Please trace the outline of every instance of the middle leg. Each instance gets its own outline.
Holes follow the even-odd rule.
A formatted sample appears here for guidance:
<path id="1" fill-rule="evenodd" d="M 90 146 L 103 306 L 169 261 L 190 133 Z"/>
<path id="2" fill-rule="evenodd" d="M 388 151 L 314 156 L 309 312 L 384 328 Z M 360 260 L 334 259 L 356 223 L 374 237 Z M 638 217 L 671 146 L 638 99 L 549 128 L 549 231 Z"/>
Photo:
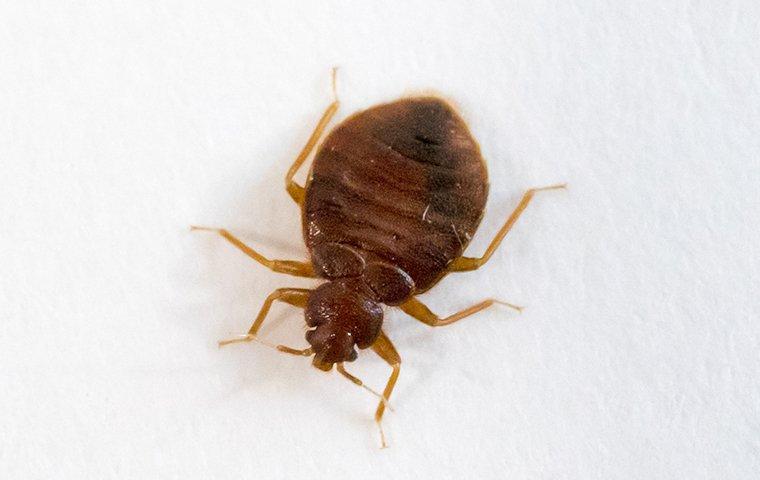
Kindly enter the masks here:
<path id="1" fill-rule="evenodd" d="M 289 260 L 272 260 L 265 257 L 244 243 L 225 229 L 196 226 L 191 226 L 191 231 L 207 231 L 217 233 L 248 256 L 271 270 L 275 272 L 288 274 L 296 276 L 314 278 L 316 275 L 310 262 L 306 262 Z"/>
<path id="2" fill-rule="evenodd" d="M 430 326 L 436 327 L 448 325 L 481 311 L 495 304 L 500 304 L 516 310 L 521 313 L 522 307 L 493 299 L 487 299 L 476 304 L 470 307 L 455 313 L 447 317 L 442 318 L 435 314 L 424 304 L 413 297 L 408 300 L 399 306 L 404 312 L 416 319 Z"/>

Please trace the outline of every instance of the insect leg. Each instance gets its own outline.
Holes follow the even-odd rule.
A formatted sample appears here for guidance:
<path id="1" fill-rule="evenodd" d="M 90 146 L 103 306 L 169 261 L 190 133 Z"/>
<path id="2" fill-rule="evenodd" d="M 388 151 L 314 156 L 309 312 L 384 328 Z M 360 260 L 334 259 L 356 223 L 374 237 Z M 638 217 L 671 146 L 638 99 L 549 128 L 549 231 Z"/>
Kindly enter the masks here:
<path id="1" fill-rule="evenodd" d="M 191 230 L 196 231 L 205 231 L 216 232 L 244 253 L 266 267 L 275 272 L 310 278 L 316 277 L 311 263 L 298 261 L 286 260 L 272 260 L 268 259 L 244 243 L 225 229 L 220 229 L 207 227 L 191 226 Z"/>
<path id="2" fill-rule="evenodd" d="M 336 92 L 336 77 L 337 67 L 332 68 L 332 77 L 333 101 L 327 108 L 323 114 L 307 142 L 289 169 L 285 178 L 287 191 L 292 198 L 297 204 L 302 205 L 305 194 L 305 188 L 294 181 L 293 178 L 299 169 L 311 153 L 328 124 L 336 112 L 339 106 L 339 102 Z"/>
<path id="3" fill-rule="evenodd" d="M 526 208 L 536 193 L 542 191 L 567 188 L 565 184 L 559 184 L 540 188 L 534 188 L 526 191 L 518 205 L 490 243 L 485 252 L 481 257 L 460 257 L 453 261 L 448 267 L 451 272 L 476 270 L 488 261 L 502 241 Z"/>
<path id="4" fill-rule="evenodd" d="M 375 420 L 381 433 L 381 445 L 383 449 L 387 446 L 381 421 L 385 410 L 386 404 L 392 392 L 399 375 L 401 359 L 392 343 L 385 334 L 381 331 L 372 348 L 381 358 L 391 365 L 393 370 L 388 380 L 381 399 L 375 414 Z"/>
<path id="5" fill-rule="evenodd" d="M 342 362 L 341 363 L 337 363 L 336 368 L 339 373 L 357 386 L 361 387 L 380 399 L 386 406 L 389 410 L 393 410 L 388 403 L 387 399 L 377 392 L 368 386 L 360 379 L 346 371 L 344 366 Z"/>
<path id="6" fill-rule="evenodd" d="M 447 317 L 441 318 L 430 310 L 428 307 L 414 297 L 408 300 L 399 306 L 404 312 L 416 319 L 428 325 L 435 327 L 448 325 L 481 311 L 495 304 L 500 304 L 516 310 L 521 313 L 522 307 L 493 299 L 487 299 L 476 304 L 470 307 L 455 313 Z"/>
<path id="7" fill-rule="evenodd" d="M 217 342 L 220 347 L 230 344 L 235 343 L 255 341 L 287 353 L 291 353 L 301 355 L 307 355 L 306 351 L 295 350 L 288 347 L 278 345 L 276 346 L 260 340 L 256 336 L 274 301 L 278 300 L 300 308 L 305 308 L 311 291 L 307 289 L 295 288 L 280 288 L 271 293 L 266 299 L 247 334 Z"/>

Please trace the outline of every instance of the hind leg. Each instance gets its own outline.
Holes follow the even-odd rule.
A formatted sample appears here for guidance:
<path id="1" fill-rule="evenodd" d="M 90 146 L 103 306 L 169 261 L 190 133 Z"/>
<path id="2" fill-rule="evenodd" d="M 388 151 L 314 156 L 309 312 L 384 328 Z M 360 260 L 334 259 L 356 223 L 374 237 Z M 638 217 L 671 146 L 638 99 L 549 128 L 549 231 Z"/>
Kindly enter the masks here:
<path id="1" fill-rule="evenodd" d="M 332 68 L 332 84 L 334 100 L 326 109 L 308 140 L 306 144 L 298 155 L 285 176 L 286 189 L 290 196 L 298 205 L 302 205 L 305 194 L 305 188 L 295 182 L 293 178 L 299 169 L 313 150 L 328 124 L 338 109 L 339 103 L 336 92 L 336 74 L 337 68 Z"/>
<path id="2" fill-rule="evenodd" d="M 565 184 L 561 184 L 538 188 L 534 188 L 526 191 L 518 205 L 490 243 L 485 252 L 481 257 L 459 257 L 450 264 L 449 271 L 455 272 L 476 270 L 487 262 L 524 211 L 536 193 L 542 191 L 567 188 Z"/>

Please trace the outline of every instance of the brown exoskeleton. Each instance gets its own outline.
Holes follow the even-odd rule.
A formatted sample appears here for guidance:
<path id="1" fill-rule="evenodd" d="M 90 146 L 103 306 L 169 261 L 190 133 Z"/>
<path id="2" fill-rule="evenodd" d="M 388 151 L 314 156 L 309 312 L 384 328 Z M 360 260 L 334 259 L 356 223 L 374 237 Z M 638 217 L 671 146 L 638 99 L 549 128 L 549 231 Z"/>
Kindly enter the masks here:
<path id="1" fill-rule="evenodd" d="M 407 314 L 431 326 L 448 325 L 499 302 L 518 310 L 517 306 L 489 299 L 441 319 L 415 297 L 429 289 L 448 273 L 475 270 L 487 262 L 537 191 L 564 188 L 564 184 L 528 190 L 481 257 L 462 256 L 483 215 L 488 191 L 487 171 L 477 143 L 461 118 L 445 100 L 431 96 L 406 98 L 356 113 L 331 130 L 316 153 L 305 188 L 292 179 L 316 145 L 338 106 L 337 97 L 327 108 L 308 141 L 286 174 L 286 190 L 302 210 L 304 237 L 311 261 L 269 260 L 224 230 L 199 227 L 193 229 L 215 231 L 256 261 L 276 272 L 329 280 L 315 289 L 281 288 L 269 295 L 248 333 L 220 344 L 257 340 L 257 334 L 274 300 L 305 309 L 308 348 L 300 350 L 278 345 L 278 351 L 313 357 L 312 365 L 326 372 L 336 365 L 339 372 L 358 385 L 364 384 L 345 370 L 342 364 L 356 360 L 358 349 L 371 348 L 393 368 L 374 416 L 379 425 L 398 376 L 401 360 L 390 339 L 382 332 L 383 305 L 399 306 Z"/>

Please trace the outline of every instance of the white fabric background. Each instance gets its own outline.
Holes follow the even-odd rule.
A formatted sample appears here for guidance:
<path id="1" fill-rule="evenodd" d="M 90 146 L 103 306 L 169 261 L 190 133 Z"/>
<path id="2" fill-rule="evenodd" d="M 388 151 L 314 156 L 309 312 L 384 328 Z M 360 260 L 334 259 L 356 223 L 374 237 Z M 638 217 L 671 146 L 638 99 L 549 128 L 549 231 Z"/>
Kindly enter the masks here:
<path id="1" fill-rule="evenodd" d="M 756 1 L 641 1 L 320 2 L 184 1 L 8 2 L 0 6 L 0 250 L 0 478 L 269 478 L 752 479 L 760 472 L 760 303 L 758 299 L 760 185 L 760 6 Z M 479 253 L 527 187 L 567 181 L 570 190 L 537 197 L 491 262 L 479 272 L 449 276 L 423 300 L 444 315 L 489 295 L 527 306 L 521 317 L 499 307 L 448 328 L 434 330 L 389 310 L 385 326 L 405 361 L 385 426 L 391 447 L 381 451 L 372 418 L 375 400 L 343 379 L 311 369 L 307 360 L 278 354 L 254 344 L 217 350 L 215 340 L 246 330 L 265 296 L 276 287 L 314 284 L 266 271 L 217 238 L 187 232 L 191 223 L 226 226 L 272 257 L 304 258 L 298 211 L 283 190 L 283 175 L 330 99 L 329 68 L 339 64 L 340 119 L 354 111 L 414 91 L 434 89 L 456 102 L 484 150 L 492 182 L 486 217 L 468 252 Z M 305 345 L 300 313 L 278 306 L 264 337 L 296 346 Z M 378 389 L 390 371 L 372 354 L 364 351 L 351 370 Z"/>

